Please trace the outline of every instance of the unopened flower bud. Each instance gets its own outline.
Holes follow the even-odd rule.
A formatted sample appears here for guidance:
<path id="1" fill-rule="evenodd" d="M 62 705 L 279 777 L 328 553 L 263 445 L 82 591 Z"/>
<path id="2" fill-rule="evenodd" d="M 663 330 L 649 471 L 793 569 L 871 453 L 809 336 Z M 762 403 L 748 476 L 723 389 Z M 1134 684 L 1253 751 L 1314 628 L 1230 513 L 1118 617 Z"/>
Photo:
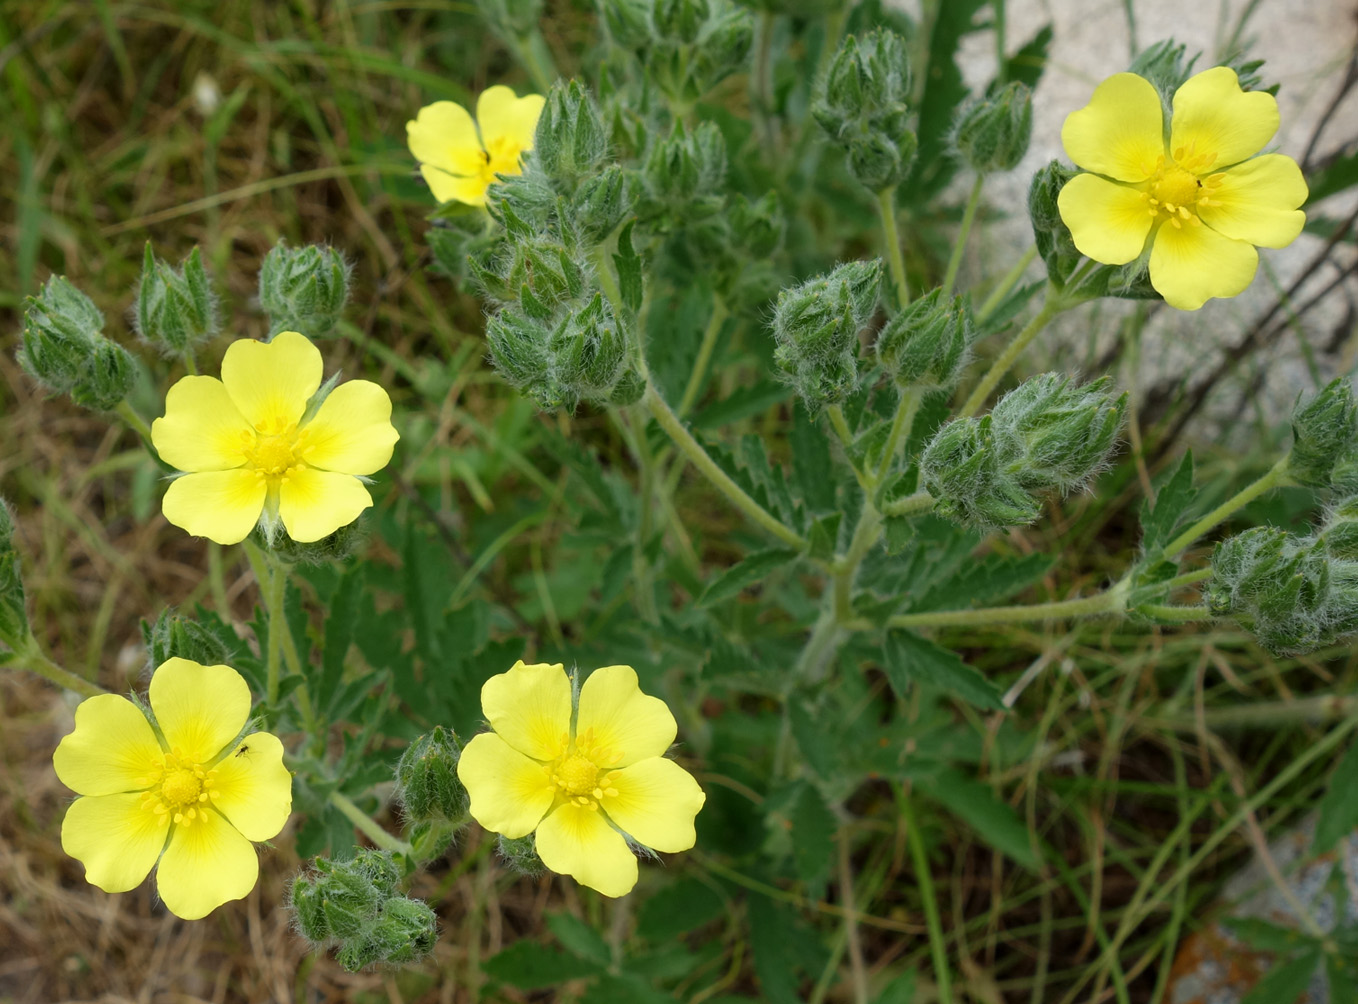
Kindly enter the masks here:
<path id="1" fill-rule="evenodd" d="M 1334 380 L 1306 403 L 1299 402 L 1292 415 L 1294 442 L 1288 459 L 1287 474 L 1298 483 L 1314 487 L 1326 487 L 1332 483 L 1337 462 L 1350 453 L 1358 442 L 1358 407 L 1355 403 L 1352 385 L 1348 378 L 1342 377 Z"/>
<path id="2" fill-rule="evenodd" d="M 414 821 L 443 820 L 457 822 L 465 816 L 468 800 L 465 788 L 457 777 L 456 768 L 462 747 L 453 731 L 437 725 L 432 732 L 424 734 L 407 747 L 396 767 L 396 794 L 408 818 Z"/>
<path id="3" fill-rule="evenodd" d="M 137 363 L 130 353 L 114 342 L 102 338 L 95 343 L 70 393 L 72 400 L 83 407 L 99 411 L 112 411 L 129 395 L 137 377 Z"/>
<path id="4" fill-rule="evenodd" d="M 552 377 L 550 357 L 547 346 L 552 331 L 542 323 L 531 319 L 518 309 L 511 307 L 500 311 L 488 321 L 486 329 L 487 342 L 494 365 L 506 381 L 516 388 L 535 397 L 543 409 L 551 409 L 568 403 Z"/>
<path id="5" fill-rule="evenodd" d="M 1108 457 L 1115 446 L 1127 403 L 1126 393 L 1115 397 L 1108 391 L 1112 380 L 1106 376 L 1081 387 L 1059 374 L 1043 374 L 1024 382 L 1000 400 L 992 412 L 996 437 L 1006 441 L 1006 460 L 1019 484 L 1036 491 L 1058 490 L 1063 494 L 1083 487 L 1106 466 Z"/>
<path id="6" fill-rule="evenodd" d="M 616 229 L 630 210 L 632 197 L 627 173 L 619 165 L 609 165 L 598 173 L 582 181 L 571 197 L 570 206 L 571 217 L 582 238 L 591 243 L 601 242 Z"/>
<path id="7" fill-rule="evenodd" d="M 598 0 L 598 5 L 609 35 L 615 44 L 625 49 L 639 50 L 650 41 L 652 36 L 651 19 L 652 3 L 647 0 Z"/>
<path id="8" fill-rule="evenodd" d="M 537 853 L 534 836 L 531 834 L 520 838 L 508 838 L 503 835 L 499 835 L 497 847 L 499 855 L 509 867 L 520 874 L 530 878 L 540 876 L 547 870 Z"/>
<path id="9" fill-rule="evenodd" d="M 598 171 L 604 164 L 608 151 L 608 132 L 592 97 L 577 80 L 556 83 L 549 92 L 537 126 L 533 159 L 559 194 L 572 194 L 582 180 Z"/>
<path id="10" fill-rule="evenodd" d="M 178 271 L 156 259 L 149 240 L 145 246 L 144 264 L 133 313 L 136 330 L 141 337 L 169 356 L 182 355 L 214 335 L 220 329 L 217 305 L 201 260 L 199 248 L 195 246 Z"/>
<path id="11" fill-rule="evenodd" d="M 707 0 L 655 0 L 652 17 L 655 30 L 660 37 L 676 42 L 690 45 L 698 40 L 700 31 L 711 13 Z"/>
<path id="12" fill-rule="evenodd" d="M 823 130 L 847 152 L 851 172 L 869 190 L 877 192 L 899 184 L 907 175 L 917 147 L 917 136 L 909 129 L 910 64 L 906 44 L 900 36 L 881 29 L 861 38 L 849 35 L 835 56 L 811 113 Z"/>
<path id="13" fill-rule="evenodd" d="M 969 300 L 959 296 L 948 302 L 942 299 L 942 289 L 936 288 L 910 305 L 890 320 L 878 335 L 876 351 L 880 363 L 900 387 L 951 388 L 956 382 L 966 365 L 974 331 Z"/>
<path id="14" fill-rule="evenodd" d="M 348 299 L 350 267 L 339 252 L 329 247 L 314 245 L 293 249 L 280 242 L 265 256 L 259 275 L 259 297 L 262 308 L 269 315 L 271 336 L 282 331 L 296 331 L 314 339 L 332 335 Z"/>
<path id="15" fill-rule="evenodd" d="M 21 647 L 29 632 L 24 589 L 21 574 L 19 556 L 13 541 L 14 524 L 7 503 L 0 498 L 0 640 L 12 648 Z"/>
<path id="16" fill-rule="evenodd" d="M 1358 562 L 1358 497 L 1350 497 L 1340 502 L 1330 510 L 1320 532 L 1320 538 L 1327 552 L 1331 557 Z"/>
<path id="17" fill-rule="evenodd" d="M 629 366 L 615 384 L 608 398 L 608 403 L 620 407 L 624 407 L 640 400 L 646 391 L 646 382 L 637 371 Z"/>
<path id="18" fill-rule="evenodd" d="M 104 318 L 93 302 L 64 277 L 52 276 L 38 295 L 25 300 L 23 339 L 17 359 L 25 371 L 44 386 L 56 392 L 75 394 L 78 387 L 84 402 L 98 396 L 107 383 L 107 377 L 100 379 L 99 372 L 124 369 L 115 352 L 105 349 L 99 359 L 100 347 L 112 345 L 102 334 Z"/>
<path id="19" fill-rule="evenodd" d="M 148 652 L 150 666 L 157 667 L 172 658 L 183 658 L 204 665 L 227 664 L 231 653 L 220 638 L 199 622 L 179 614 L 172 608 L 166 608 L 153 624 L 143 619 L 140 624 L 143 640 Z"/>
<path id="20" fill-rule="evenodd" d="M 958 151 L 972 169 L 982 174 L 1012 170 L 1022 159 L 1028 148 L 1032 130 L 1032 108 L 1031 91 L 1025 84 L 1016 81 L 1008 84 L 997 93 L 974 101 L 961 110 L 954 125 L 953 140 Z"/>
<path id="21" fill-rule="evenodd" d="M 936 500 L 935 508 L 940 514 L 967 525 L 985 528 L 1026 525 L 1036 520 L 1041 512 L 1040 501 L 1022 487 L 1005 469 L 1006 454 L 993 437 L 991 415 L 979 419 L 964 417 L 945 424 L 927 445 L 920 459 L 920 481 Z"/>
<path id="22" fill-rule="evenodd" d="M 688 91 L 695 97 L 701 97 L 724 79 L 744 66 L 753 41 L 753 20 L 749 11 L 727 0 L 713 0 L 711 15 L 693 48 L 690 58 Z"/>
<path id="23" fill-rule="evenodd" d="M 1057 199 L 1061 188 L 1079 172 L 1065 168 L 1059 161 L 1053 160 L 1035 173 L 1029 187 L 1027 206 L 1035 240 L 1035 245 L 1046 266 L 1049 278 L 1058 288 L 1062 288 L 1083 257 L 1075 246 L 1069 230 L 1060 216 Z"/>
<path id="24" fill-rule="evenodd" d="M 876 308 L 882 270 L 880 260 L 868 262 L 849 262 L 824 275 L 780 292 L 774 309 L 773 332 L 777 345 L 773 359 L 812 410 L 844 400 L 858 385 L 858 332 L 867 324 Z"/>
<path id="25" fill-rule="evenodd" d="M 677 122 L 670 137 L 655 144 L 646 160 L 642 174 L 648 197 L 682 219 L 696 219 L 718 212 L 722 207 L 723 200 L 721 194 L 727 165 L 725 144 L 720 132 L 713 123 L 705 122 L 691 133 Z"/>

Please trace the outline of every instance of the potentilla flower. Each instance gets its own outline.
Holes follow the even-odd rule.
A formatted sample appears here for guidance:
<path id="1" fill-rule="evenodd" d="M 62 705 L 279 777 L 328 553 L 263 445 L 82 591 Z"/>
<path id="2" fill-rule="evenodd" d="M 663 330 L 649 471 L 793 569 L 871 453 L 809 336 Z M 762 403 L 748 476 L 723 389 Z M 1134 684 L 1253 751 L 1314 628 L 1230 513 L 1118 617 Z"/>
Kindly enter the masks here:
<path id="1" fill-rule="evenodd" d="M 383 388 L 367 380 L 352 380 L 337 386 L 315 407 L 323 369 L 321 354 L 305 335 L 284 331 L 267 343 L 242 338 L 226 349 L 220 377 L 184 376 L 167 393 L 166 414 L 152 424 L 152 441 L 162 460 L 185 473 L 171 482 L 162 504 L 166 519 L 190 533 L 227 545 L 243 540 L 258 523 L 271 538 L 280 523 L 294 541 L 315 542 L 356 519 L 373 501 L 360 477 L 378 471 L 389 461 L 399 436 L 390 421 L 392 402 Z"/>
<path id="2" fill-rule="evenodd" d="M 185 919 L 199 919 L 223 903 L 246 896 L 258 878 L 258 859 L 251 841 L 266 841 L 279 833 L 291 812 L 291 775 L 282 763 L 283 746 L 273 734 L 257 732 L 242 736 L 252 707 L 249 687 L 239 673 L 224 665 L 207 666 L 173 657 L 156 669 L 148 690 L 154 725 L 131 700 L 112 694 L 91 697 L 76 707 L 74 731 L 62 739 L 52 758 L 59 779 L 80 795 L 67 810 L 61 832 L 63 850 L 85 864 L 87 881 L 108 892 L 124 892 L 137 887 L 157 864 L 157 888 L 168 910 Z"/>
<path id="3" fill-rule="evenodd" d="M 484 827 L 514 840 L 535 832 L 537 853 L 547 867 L 613 898 L 629 893 L 638 879 L 637 859 L 628 842 L 657 851 L 679 852 L 695 844 L 694 819 L 706 797 L 690 773 L 663 756 L 677 735 L 677 725 L 665 702 L 641 693 L 635 671 L 626 665 L 596 669 L 579 689 L 578 706 L 573 709 L 571 682 L 561 665 L 526 665 L 520 661 L 507 672 L 490 678 L 482 688 L 483 712 L 494 731 L 475 736 L 461 754 L 457 771 L 470 796 L 470 813 Z"/>
<path id="4" fill-rule="evenodd" d="M 465 107 L 450 101 L 439 101 L 420 109 L 416 119 L 407 123 L 408 147 L 420 163 L 420 172 L 439 202 L 456 201 L 476 206 L 484 205 L 487 189 L 499 175 L 518 175 L 521 171 L 520 155 L 533 148 L 535 129 L 546 99 L 538 94 L 518 98 L 510 88 L 498 84 L 487 89 L 478 96 L 475 123 Z"/>
<path id="5" fill-rule="evenodd" d="M 1281 154 L 1256 155 L 1276 132 L 1280 120 L 1276 99 L 1265 91 L 1244 92 L 1233 69 L 1221 65 L 1193 76 L 1176 91 L 1167 142 L 1161 100 L 1152 83 L 1133 73 L 1119 73 L 1099 84 L 1089 105 L 1067 117 L 1061 135 L 1066 154 L 1084 171 L 1065 185 L 1057 198 L 1061 216 L 1081 253 L 1100 263 L 1119 265 L 1136 260 L 1149 248 L 1149 277 L 1154 288 L 1175 308 L 1196 311 L 1208 298 L 1236 296 L 1251 283 L 1259 260 L 1254 246 L 1281 248 L 1291 243 L 1303 228 L 1307 187 L 1295 161 Z"/>

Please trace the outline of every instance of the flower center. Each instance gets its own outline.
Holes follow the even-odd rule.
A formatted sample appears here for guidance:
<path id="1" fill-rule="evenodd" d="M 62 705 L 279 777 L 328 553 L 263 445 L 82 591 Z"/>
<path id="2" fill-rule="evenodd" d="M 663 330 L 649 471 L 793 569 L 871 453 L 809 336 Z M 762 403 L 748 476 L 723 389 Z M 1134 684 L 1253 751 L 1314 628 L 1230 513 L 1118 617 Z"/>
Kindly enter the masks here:
<path id="1" fill-rule="evenodd" d="M 607 797 L 617 797 L 618 791 L 610 785 L 611 768 L 623 758 L 623 754 L 603 748 L 595 738 L 593 730 L 589 729 L 572 743 L 568 735 L 563 734 L 561 738 L 563 753 L 548 769 L 551 779 L 574 804 L 597 810 L 599 801 Z"/>
<path id="2" fill-rule="evenodd" d="M 253 434 L 249 432 L 241 432 L 242 449 L 248 465 L 260 476 L 272 480 L 285 478 L 290 471 L 303 465 L 300 455 L 307 438 L 306 430 L 299 430 L 295 424 L 278 419 L 261 422 Z"/>
<path id="3" fill-rule="evenodd" d="M 160 825 L 167 825 L 171 821 L 187 827 L 205 812 L 205 804 L 220 797 L 214 785 L 217 770 L 207 770 L 177 750 L 165 755 L 159 773 L 140 779 L 149 786 L 141 795 L 141 808 L 156 814 Z"/>
<path id="4" fill-rule="evenodd" d="M 1202 224 L 1197 212 L 1200 208 L 1215 204 L 1212 196 L 1221 183 L 1222 175 L 1216 174 L 1202 179 L 1197 172 L 1207 170 L 1215 160 L 1217 156 L 1200 154 L 1181 148 L 1175 151 L 1175 158 L 1171 160 L 1161 156 L 1151 177 L 1145 184 L 1142 194 L 1150 216 L 1155 219 L 1166 219 L 1176 228 L 1186 224 L 1196 226 Z"/>
<path id="5" fill-rule="evenodd" d="M 570 795 L 582 795 L 593 792 L 597 786 L 599 767 L 587 758 L 576 753 L 567 756 L 558 763 L 555 773 L 556 783 Z"/>
<path id="6" fill-rule="evenodd" d="M 486 163 L 482 169 L 482 177 L 487 185 L 494 183 L 496 175 L 517 175 L 521 173 L 520 158 L 523 150 L 515 141 L 507 137 L 498 137 L 487 144 L 485 150 Z"/>

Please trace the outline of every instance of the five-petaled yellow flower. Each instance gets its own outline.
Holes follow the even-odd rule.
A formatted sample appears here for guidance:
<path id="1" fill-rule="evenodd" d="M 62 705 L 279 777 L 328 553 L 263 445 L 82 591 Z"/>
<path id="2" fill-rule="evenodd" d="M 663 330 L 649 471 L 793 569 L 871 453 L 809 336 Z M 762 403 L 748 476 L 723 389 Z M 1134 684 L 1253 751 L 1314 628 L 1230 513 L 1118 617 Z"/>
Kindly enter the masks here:
<path id="1" fill-rule="evenodd" d="M 470 796 L 470 813 L 484 828 L 514 839 L 536 832 L 536 852 L 547 867 L 613 898 L 629 893 L 638 879 L 637 860 L 627 841 L 655 850 L 678 853 L 695 844 L 694 819 L 706 797 L 690 773 L 663 756 L 677 735 L 677 725 L 665 702 L 641 693 L 635 671 L 626 665 L 595 670 L 579 689 L 578 708 L 572 709 L 572 684 L 561 665 L 526 665 L 520 661 L 507 672 L 490 678 L 482 688 L 483 711 L 494 732 L 476 735 L 461 754 L 457 772 Z"/>
<path id="2" fill-rule="evenodd" d="M 224 544 L 241 542 L 259 522 L 271 537 L 280 523 L 292 539 L 301 542 L 317 541 L 357 518 L 373 502 L 361 478 L 387 465 L 399 436 L 390 421 L 392 401 L 378 384 L 354 379 L 334 387 L 314 411 L 310 406 L 321 385 L 323 365 L 320 352 L 304 335 L 284 331 L 267 343 L 242 338 L 227 348 L 220 377 L 186 376 L 167 393 L 166 414 L 152 424 L 152 441 L 162 460 L 185 473 L 171 482 L 162 504 L 166 519 L 190 533 Z"/>
<path id="3" fill-rule="evenodd" d="M 1221 65 L 1191 77 L 1175 93 L 1167 142 L 1160 96 L 1150 81 L 1131 73 L 1117 73 L 1098 86 L 1089 105 L 1067 117 L 1061 135 L 1066 154 L 1084 171 L 1065 185 L 1058 196 L 1059 211 L 1081 253 L 1103 264 L 1124 264 L 1139 258 L 1148 246 L 1150 282 L 1172 307 L 1196 311 L 1208 298 L 1236 296 L 1251 283 L 1259 261 L 1255 245 L 1279 249 L 1291 243 L 1302 230 L 1307 187 L 1295 161 L 1281 154 L 1257 155 L 1279 127 L 1278 102 L 1266 91 L 1244 92 L 1233 69 Z"/>
<path id="4" fill-rule="evenodd" d="M 75 712 L 75 730 L 62 740 L 52 758 L 60 781 L 80 794 L 65 814 L 60 835 L 65 852 L 85 864 L 87 881 L 110 893 L 134 889 L 156 865 L 158 894 L 171 912 L 185 919 L 199 919 L 223 903 L 246 896 L 258 878 L 258 859 L 251 841 L 265 841 L 279 834 L 291 811 L 291 775 L 282 762 L 283 746 L 273 734 L 257 732 L 242 736 L 252 707 L 248 684 L 235 670 L 223 665 L 206 666 L 180 658 L 170 658 L 157 669 L 148 688 L 154 726 L 132 701 L 112 693 L 83 700 Z"/>
<path id="5" fill-rule="evenodd" d="M 475 124 L 466 109 L 452 101 L 439 101 L 420 109 L 416 119 L 407 123 L 408 144 L 433 195 L 439 202 L 456 201 L 476 206 L 484 205 L 488 187 L 496 181 L 496 175 L 518 175 L 521 171 L 520 155 L 533 148 L 536 125 L 546 100 L 540 95 L 527 95 L 519 99 L 510 88 L 498 84 L 487 89 L 478 96 Z"/>

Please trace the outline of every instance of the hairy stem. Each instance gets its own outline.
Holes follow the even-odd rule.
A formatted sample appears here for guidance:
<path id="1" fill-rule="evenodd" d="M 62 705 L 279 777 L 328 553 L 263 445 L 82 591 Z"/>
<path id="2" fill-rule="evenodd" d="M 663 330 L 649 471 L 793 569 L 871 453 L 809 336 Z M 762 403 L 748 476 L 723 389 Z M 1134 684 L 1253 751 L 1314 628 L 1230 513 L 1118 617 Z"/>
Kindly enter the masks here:
<path id="1" fill-rule="evenodd" d="M 1119 613 L 1125 610 L 1131 580 L 1124 579 L 1108 589 L 1088 597 L 1046 603 L 946 611 L 935 611 L 895 615 L 887 620 L 887 626 L 903 628 L 954 626 L 973 626 L 1082 618 L 1108 613 Z M 866 631 L 875 629 L 875 625 L 865 619 L 856 619 L 845 622 L 844 627 L 853 630 Z"/>
<path id="2" fill-rule="evenodd" d="M 328 801 L 352 822 L 354 826 L 380 848 L 397 853 L 408 855 L 412 854 L 412 846 L 407 842 L 399 839 L 386 831 L 346 796 L 336 790 L 329 795 Z"/>
<path id="3" fill-rule="evenodd" d="M 895 201 L 896 186 L 891 186 L 878 193 L 877 198 L 890 270 L 896 290 L 897 309 L 904 309 L 910 303 L 910 294 L 896 220 Z"/>
<path id="4" fill-rule="evenodd" d="M 970 232 L 978 209 L 985 180 L 985 174 L 978 174 L 973 184 L 962 218 L 959 232 L 948 263 L 942 288 L 942 297 L 945 301 L 951 296 Z"/>
<path id="5" fill-rule="evenodd" d="M 687 415 L 695 402 L 702 386 L 716 343 L 717 337 L 728 315 L 727 304 L 718 296 L 714 303 L 713 311 L 703 335 L 699 351 L 694 363 L 693 369 L 677 409 L 678 416 L 682 418 Z"/>
<path id="6" fill-rule="evenodd" d="M 893 420 L 875 478 L 875 486 L 881 487 L 895 459 L 903 438 L 908 438 L 923 397 L 923 389 L 918 387 L 909 387 L 902 390 Z"/>
<path id="7" fill-rule="evenodd" d="M 55 684 L 86 698 L 111 693 L 98 685 L 60 666 L 44 654 L 37 639 L 30 631 L 23 644 L 16 646 L 13 654 L 0 665 L 12 665 L 29 670 Z"/>
<path id="8" fill-rule="evenodd" d="M 991 292 L 976 313 L 975 318 L 978 324 L 983 323 L 995 310 L 1017 283 L 1029 266 L 1037 256 L 1037 249 L 1033 245 L 1025 253 L 1005 275 Z"/>
<path id="9" fill-rule="evenodd" d="M 1049 285 L 1047 296 L 1041 309 L 1016 336 L 991 366 L 967 399 L 957 417 L 972 417 L 979 411 L 989 396 L 1023 351 L 1052 318 L 1065 309 L 1065 305 Z"/>
<path id="10" fill-rule="evenodd" d="M 115 407 L 115 413 L 125 421 L 144 441 L 149 447 L 152 443 L 150 427 L 126 401 L 122 401 Z"/>
<path id="11" fill-rule="evenodd" d="M 1165 547 L 1166 557 L 1173 557 L 1246 504 L 1276 487 L 1288 484 L 1287 474 L 1290 454 L 1282 458 L 1262 476 L 1194 523 Z"/>

